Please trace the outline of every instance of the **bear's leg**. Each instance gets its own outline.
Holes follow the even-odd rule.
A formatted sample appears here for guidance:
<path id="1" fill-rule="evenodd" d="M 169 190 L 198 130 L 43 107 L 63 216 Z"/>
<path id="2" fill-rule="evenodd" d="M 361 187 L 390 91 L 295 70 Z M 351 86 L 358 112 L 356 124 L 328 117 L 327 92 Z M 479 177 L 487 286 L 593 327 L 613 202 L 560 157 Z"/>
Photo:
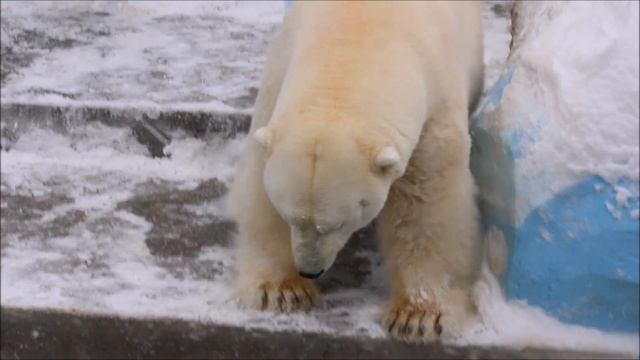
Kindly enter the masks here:
<path id="1" fill-rule="evenodd" d="M 236 253 L 236 263 L 237 277 L 235 285 L 236 295 L 245 305 L 257 309 L 284 311 L 292 311 L 311 307 L 317 298 L 317 291 L 312 281 L 299 276 L 294 266 L 290 240 L 289 228 L 272 206 L 265 192 L 262 181 L 264 166 L 264 150 L 254 143 L 250 142 L 235 179 L 229 198 L 229 208 L 238 224 L 239 232 Z M 251 132 L 267 124 L 273 113 L 289 61 L 291 25 L 285 22 L 271 48 L 267 59 L 251 125 Z"/>
<path id="2" fill-rule="evenodd" d="M 384 209 L 379 218 L 379 225 L 383 249 L 390 275 L 392 290 L 392 301 L 383 313 L 381 322 L 393 337 L 407 341 L 429 341 L 444 336 L 454 336 L 474 317 L 475 309 L 471 291 L 481 260 L 476 207 L 474 199 L 474 183 L 468 166 L 470 139 L 467 128 L 467 111 L 452 111 L 433 118 L 426 125 L 405 174 L 393 185 Z"/>
<path id="3" fill-rule="evenodd" d="M 239 232 L 236 253 L 236 295 L 246 306 L 256 309 L 281 311 L 286 312 L 307 309 L 313 305 L 317 297 L 317 291 L 312 281 L 299 276 L 295 267 L 290 242 L 290 231 L 288 226 L 272 206 L 266 194 L 261 180 L 264 161 L 259 149 L 251 149 L 246 166 L 237 174 L 231 194 L 232 211 L 238 224 Z"/>

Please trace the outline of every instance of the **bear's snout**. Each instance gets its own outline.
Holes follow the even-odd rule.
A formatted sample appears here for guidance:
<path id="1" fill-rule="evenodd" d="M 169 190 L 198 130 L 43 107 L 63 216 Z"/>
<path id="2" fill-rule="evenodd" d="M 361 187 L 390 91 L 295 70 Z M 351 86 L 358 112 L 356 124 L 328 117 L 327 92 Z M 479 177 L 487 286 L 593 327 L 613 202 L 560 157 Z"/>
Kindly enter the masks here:
<path id="1" fill-rule="evenodd" d="M 324 272 L 324 270 L 322 270 L 318 272 L 314 274 L 315 273 L 310 273 L 302 271 L 299 271 L 299 275 L 305 278 L 310 279 L 314 279 L 320 277 Z"/>
<path id="2" fill-rule="evenodd" d="M 296 257 L 294 254 L 294 260 L 299 275 L 305 278 L 312 279 L 318 278 L 320 276 L 324 273 L 325 269 L 321 260 L 314 256 L 311 257 L 302 255 L 299 252 Z"/>

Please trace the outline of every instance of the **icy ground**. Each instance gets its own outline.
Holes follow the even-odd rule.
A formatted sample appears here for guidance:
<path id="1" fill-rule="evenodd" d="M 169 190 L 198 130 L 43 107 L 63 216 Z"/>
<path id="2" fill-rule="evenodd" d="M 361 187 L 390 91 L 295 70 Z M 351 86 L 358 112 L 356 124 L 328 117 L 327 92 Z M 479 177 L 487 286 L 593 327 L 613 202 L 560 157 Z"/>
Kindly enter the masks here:
<path id="1" fill-rule="evenodd" d="M 59 103 L 79 105 L 127 105 L 132 106 L 151 105 L 222 110 L 250 109 L 256 92 L 266 47 L 274 35 L 284 10 L 280 3 L 258 2 L 237 7 L 230 3 L 192 3 L 180 4 L 143 2 L 135 4 L 124 2 L 2 3 L 2 101 L 37 103 Z"/>
<path id="2" fill-rule="evenodd" d="M 224 198 L 244 139 L 225 139 L 212 133 L 198 139 L 176 129 L 166 158 L 151 158 L 148 149 L 137 141 L 128 127 L 95 122 L 58 127 L 35 127 L 6 136 L 5 127 L 12 121 L 3 117 L 1 176 L 1 305 L 147 317 L 165 316 L 255 328 L 300 330 L 369 337 L 386 336 L 375 320 L 386 298 L 383 276 L 372 233 L 368 229 L 354 237 L 336 265 L 321 281 L 324 296 L 321 306 L 306 314 L 278 315 L 241 309 L 231 300 L 232 258 L 231 246 L 235 227 L 224 210 Z M 86 107 L 154 108 L 246 113 L 251 111 L 266 48 L 284 14 L 284 2 L 164 3 L 22 3 L 2 2 L 2 62 L 1 75 L 3 112 L 14 104 Z M 483 322 L 455 342 L 523 347 L 559 347 L 567 349 L 638 352 L 637 336 L 604 334 L 591 330 L 560 324 L 522 303 L 505 303 L 495 282 L 487 273 L 477 288 Z M 509 50 L 509 3 L 487 3 L 485 7 L 487 88 L 498 78 Z"/>

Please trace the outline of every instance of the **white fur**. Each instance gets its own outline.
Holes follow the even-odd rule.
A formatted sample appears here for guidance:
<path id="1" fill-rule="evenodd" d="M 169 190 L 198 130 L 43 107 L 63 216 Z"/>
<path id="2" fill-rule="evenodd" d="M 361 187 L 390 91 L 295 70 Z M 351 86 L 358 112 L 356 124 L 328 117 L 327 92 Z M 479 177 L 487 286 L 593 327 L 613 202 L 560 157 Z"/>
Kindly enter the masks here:
<path id="1" fill-rule="evenodd" d="M 392 336 L 411 341 L 430 340 L 442 334 L 453 335 L 474 313 L 469 291 L 477 273 L 480 255 L 473 182 L 468 165 L 470 146 L 467 120 L 470 108 L 482 87 L 482 49 L 479 2 L 297 2 L 287 14 L 280 33 L 269 53 L 250 131 L 258 141 L 248 147 L 231 192 L 230 205 L 240 230 L 237 255 L 238 295 L 249 306 L 287 311 L 305 308 L 315 300 L 313 281 L 299 277 L 298 272 L 313 274 L 329 268 L 351 234 L 377 217 L 385 257 L 392 284 L 392 300 L 380 319 Z"/>

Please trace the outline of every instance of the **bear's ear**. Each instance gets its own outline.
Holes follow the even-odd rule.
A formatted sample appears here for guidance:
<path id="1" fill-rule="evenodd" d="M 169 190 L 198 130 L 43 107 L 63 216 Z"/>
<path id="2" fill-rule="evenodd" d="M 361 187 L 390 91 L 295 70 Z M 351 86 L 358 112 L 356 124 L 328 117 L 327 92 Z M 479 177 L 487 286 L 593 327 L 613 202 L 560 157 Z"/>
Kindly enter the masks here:
<path id="1" fill-rule="evenodd" d="M 272 133 L 270 129 L 265 126 L 258 129 L 253 133 L 253 138 L 262 146 L 266 149 L 268 149 L 271 147 L 272 139 Z"/>
<path id="2" fill-rule="evenodd" d="M 386 171 L 394 168 L 400 165 L 400 156 L 398 152 L 394 147 L 390 146 L 385 146 L 379 151 L 374 160 L 373 164 L 375 169 L 379 171 Z"/>

